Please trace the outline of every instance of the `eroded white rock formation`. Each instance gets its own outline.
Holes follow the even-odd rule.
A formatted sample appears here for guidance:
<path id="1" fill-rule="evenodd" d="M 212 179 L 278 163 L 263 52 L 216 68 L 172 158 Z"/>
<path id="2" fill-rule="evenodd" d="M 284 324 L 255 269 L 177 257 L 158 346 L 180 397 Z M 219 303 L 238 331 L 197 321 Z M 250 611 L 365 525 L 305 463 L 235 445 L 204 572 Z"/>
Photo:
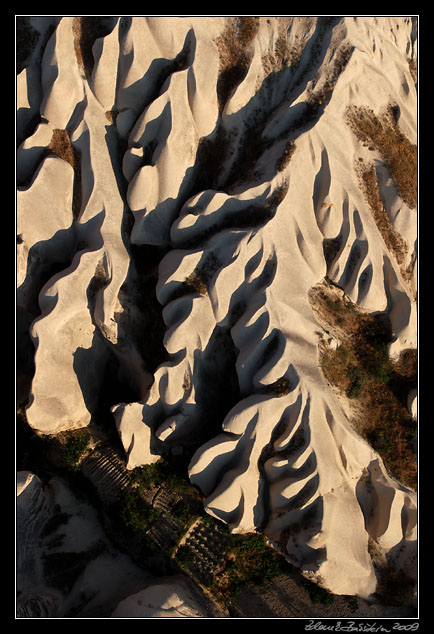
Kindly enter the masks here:
<path id="1" fill-rule="evenodd" d="M 88 425 L 104 386 L 102 378 L 109 357 L 116 358 L 119 375 L 137 391 L 137 401 L 111 404 L 130 468 L 156 461 L 163 452 L 195 449 L 189 467 L 190 480 L 204 492 L 206 510 L 238 532 L 261 530 L 294 565 L 334 593 L 372 595 L 378 585 L 371 555 L 373 541 L 380 552 L 415 577 L 416 493 L 390 478 L 376 452 L 353 430 L 342 405 L 325 380 L 318 363 L 318 342 L 325 330 L 310 306 L 309 293 L 326 275 L 366 312 L 387 312 L 393 330 L 392 356 L 417 345 L 415 292 L 416 214 L 401 198 L 384 169 L 381 154 L 359 141 L 346 120 L 348 106 L 366 107 L 379 114 L 392 103 L 399 105 L 399 127 L 411 143 L 416 143 L 417 91 L 411 68 L 417 58 L 417 36 L 413 19 L 403 17 L 289 18 L 155 17 L 113 18 L 91 47 L 76 35 L 87 19 L 61 18 L 41 57 L 41 121 L 18 148 L 18 228 L 18 298 L 26 311 L 38 292 L 39 309 L 30 331 L 35 345 L 35 369 L 27 412 L 30 426 L 47 434 Z M 152 373 L 143 360 L 141 336 L 150 323 L 139 317 L 147 308 L 137 289 L 146 269 L 140 257 L 159 267 L 154 292 L 163 309 L 167 358 Z M 377 164 L 386 212 L 407 246 L 404 262 L 398 263 L 383 239 L 361 188 L 356 165 L 361 161 Z M 60 158 L 40 156 L 56 129 L 66 130 L 80 162 L 73 168 Z M 70 259 L 38 289 L 31 285 L 40 260 L 48 269 Z M 331 262 L 326 259 L 324 243 L 335 239 L 339 246 Z M 229 397 L 225 390 L 228 367 L 238 384 Z M 78 184 L 79 197 L 73 214 L 73 191 Z M 92 53 L 92 70 L 82 62 Z M 22 80 L 19 99 L 26 103 Z"/>

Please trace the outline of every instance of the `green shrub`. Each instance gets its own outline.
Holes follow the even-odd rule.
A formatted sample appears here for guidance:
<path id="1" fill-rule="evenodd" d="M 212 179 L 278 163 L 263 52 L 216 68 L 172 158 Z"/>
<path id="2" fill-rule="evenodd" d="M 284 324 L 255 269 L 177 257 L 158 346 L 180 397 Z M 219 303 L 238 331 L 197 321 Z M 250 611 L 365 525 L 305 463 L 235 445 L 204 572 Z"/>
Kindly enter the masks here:
<path id="1" fill-rule="evenodd" d="M 220 590 L 233 599 L 234 599 L 241 588 L 248 583 L 259 584 L 276 576 L 283 572 L 284 560 L 280 554 L 267 545 L 265 538 L 262 534 L 254 534 L 233 539 L 235 543 L 227 559 L 225 569 L 218 577 L 216 582 Z"/>
<path id="2" fill-rule="evenodd" d="M 179 500 L 171 509 L 171 514 L 183 524 L 187 523 L 192 516 L 192 512 L 189 505 L 183 500 Z"/>
<path id="3" fill-rule="evenodd" d="M 414 438 L 418 427 L 408 411 L 406 402 L 409 390 L 417 385 L 417 350 L 405 350 L 397 361 L 389 359 L 388 344 L 392 339 L 390 322 L 387 316 L 380 314 L 369 315 L 361 311 L 345 297 L 336 297 L 331 288 L 324 287 L 316 297 L 324 320 L 332 326 L 339 326 L 339 336 L 344 342 L 335 349 L 324 344 L 320 351 L 320 365 L 326 379 L 349 398 L 358 400 L 360 414 L 354 423 L 356 429 L 382 457 L 390 474 L 406 486 L 417 488 L 417 464 L 414 448 Z"/>
<path id="4" fill-rule="evenodd" d="M 121 512 L 121 518 L 124 524 L 135 531 L 141 531 L 146 529 L 149 524 L 158 519 L 159 515 L 158 511 L 144 501 L 140 494 L 137 490 L 131 490 L 124 496 Z"/>
<path id="5" fill-rule="evenodd" d="M 162 459 L 157 462 L 149 465 L 145 465 L 134 469 L 131 475 L 131 482 L 141 488 L 148 489 L 154 486 L 165 486 L 170 490 L 189 495 L 197 499 L 198 497 L 198 490 L 188 481 L 187 477 L 182 476 L 174 467 L 165 460 Z"/>
<path id="6" fill-rule="evenodd" d="M 91 433 L 87 430 L 81 430 L 78 432 L 71 432 L 71 434 L 62 446 L 62 457 L 67 466 L 76 469 L 81 458 L 86 451 L 91 440 Z"/>
<path id="7" fill-rule="evenodd" d="M 194 551 L 187 545 L 184 545 L 179 547 L 176 554 L 176 558 L 182 567 L 189 569 L 194 565 L 196 558 Z"/>
<path id="8" fill-rule="evenodd" d="M 137 485 L 146 489 L 151 487 L 154 484 L 160 484 L 161 482 L 159 463 L 155 463 L 138 467 L 137 467 L 132 471 L 131 476 L 131 483 Z"/>

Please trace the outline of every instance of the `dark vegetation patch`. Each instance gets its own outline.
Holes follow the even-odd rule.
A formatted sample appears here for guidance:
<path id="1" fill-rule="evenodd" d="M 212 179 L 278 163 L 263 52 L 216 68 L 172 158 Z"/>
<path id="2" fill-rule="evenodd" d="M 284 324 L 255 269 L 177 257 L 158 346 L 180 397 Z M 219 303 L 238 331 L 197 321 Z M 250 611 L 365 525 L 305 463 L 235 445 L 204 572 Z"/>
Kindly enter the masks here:
<path id="1" fill-rule="evenodd" d="M 408 61 L 409 68 L 411 76 L 415 84 L 416 86 L 417 84 L 418 76 L 417 63 L 416 59 L 412 58 L 409 58 Z"/>
<path id="2" fill-rule="evenodd" d="M 365 314 L 342 293 L 330 292 L 332 287 L 323 286 L 316 296 L 316 301 L 323 319 L 332 329 L 337 329 L 342 342 L 335 350 L 325 344 L 320 347 L 320 365 L 326 379 L 336 388 L 358 404 L 360 414 L 354 423 L 357 430 L 381 456 L 390 474 L 406 486 L 417 488 L 417 463 L 414 444 L 418 426 L 407 409 L 407 398 L 410 391 L 417 386 L 417 351 L 409 349 L 402 352 L 396 361 L 389 358 L 388 345 L 392 339 L 390 321 L 385 313 Z"/>
<path id="3" fill-rule="evenodd" d="M 217 85 L 217 93 L 220 112 L 222 111 L 230 95 L 239 83 L 243 80 L 247 73 L 251 60 L 252 55 L 251 44 L 259 28 L 259 18 L 249 16 L 247 17 L 228 18 L 226 22 L 226 26 L 224 30 L 217 40 L 217 45 L 219 50 L 220 62 L 220 70 Z"/>
<path id="4" fill-rule="evenodd" d="M 333 28 L 337 22 L 337 17 L 319 16 L 315 33 L 312 37 L 313 42 L 309 50 L 309 56 L 302 73 L 297 78 L 296 82 L 292 88 L 293 94 L 300 94 L 303 83 L 307 83 L 309 77 L 313 77 L 312 87 L 308 91 L 307 98 L 301 111 L 292 124 L 289 137 L 292 141 L 304 130 L 310 128 L 318 119 L 331 98 L 335 86 L 341 74 L 345 69 L 352 55 L 353 47 L 344 44 L 338 49 L 330 62 L 325 81 L 320 88 L 315 86 L 315 69 L 320 67 L 327 46 L 327 42 Z M 296 66 L 300 64 L 302 53 L 298 48 L 295 54 Z"/>
<path id="5" fill-rule="evenodd" d="M 213 276 L 220 267 L 220 263 L 214 254 L 210 252 L 203 261 L 204 262 L 199 263 L 195 270 L 184 280 L 183 284 L 187 293 L 195 292 L 203 295 L 207 294 L 209 284 Z"/>
<path id="6" fill-rule="evenodd" d="M 197 185 L 199 190 L 208 188 L 230 190 L 252 180 L 258 180 L 262 176 L 258 167 L 258 162 L 263 153 L 273 145 L 280 144 L 282 148 L 279 156 L 275 159 L 274 172 L 282 172 L 290 162 L 295 150 L 295 139 L 302 129 L 314 123 L 329 100 L 336 82 L 348 63 L 352 53 L 351 47 L 343 46 L 336 54 L 331 64 L 324 86 L 320 90 L 310 92 L 303 111 L 293 124 L 289 133 L 285 132 L 276 139 L 267 139 L 262 134 L 274 110 L 270 103 L 269 98 L 279 74 L 286 71 L 284 60 L 288 61 L 289 55 L 287 48 L 286 35 L 282 33 L 278 42 L 278 49 L 273 58 L 277 57 L 273 66 L 279 69 L 268 74 L 252 100 L 250 117 L 244 121 L 244 127 L 237 142 L 234 130 L 230 133 L 223 129 L 220 117 L 214 134 L 200 142 L 197 155 L 198 175 Z M 221 111 L 235 88 L 246 75 L 250 61 L 250 45 L 260 24 L 255 17 L 232 19 L 217 42 L 220 55 L 220 72 L 218 86 L 218 98 Z M 323 54 L 325 39 L 335 23 L 335 18 L 324 18 L 319 18 L 315 39 L 311 52 L 310 60 L 293 89 L 310 73 Z M 219 165 L 223 167 L 227 160 L 232 160 L 232 167 L 221 182 L 220 177 L 222 170 Z"/>
<path id="7" fill-rule="evenodd" d="M 121 507 L 121 519 L 123 523 L 134 531 L 143 531 L 159 518 L 159 512 L 155 509 L 143 499 L 138 490 L 133 489 L 128 491 L 122 498 Z"/>
<path id="8" fill-rule="evenodd" d="M 61 439 L 60 446 L 62 460 L 69 468 L 77 469 L 81 460 L 87 451 L 92 438 L 92 437 L 88 429 L 82 429 L 74 431 L 67 432 L 56 437 Z"/>
<path id="9" fill-rule="evenodd" d="M 308 102 L 314 112 L 320 107 L 326 105 L 330 99 L 334 88 L 341 74 L 345 69 L 351 57 L 354 48 L 348 45 L 344 45 L 338 49 L 333 59 L 327 72 L 325 83 L 319 90 L 309 92 Z"/>
<path id="10" fill-rule="evenodd" d="M 179 499 L 173 506 L 170 511 L 172 516 L 183 526 L 187 524 L 190 520 L 194 514 L 194 512 L 192 509 L 192 505 L 187 502 L 183 499 Z M 202 507 L 198 505 L 194 505 L 195 512 L 202 511 Z"/>
<path id="11" fill-rule="evenodd" d="M 248 584 L 258 585 L 279 575 L 285 570 L 287 564 L 283 557 L 268 545 L 264 536 L 258 532 L 253 534 L 232 536 L 232 546 L 226 559 L 225 566 L 214 580 L 214 590 L 222 594 L 231 601 L 235 601 L 238 594 Z"/>
<path id="12" fill-rule="evenodd" d="M 89 283 L 87 290 L 87 294 L 89 302 L 92 302 L 98 292 L 104 288 L 108 284 L 109 280 L 102 260 L 97 263 L 94 274 Z"/>
<path id="13" fill-rule="evenodd" d="M 282 377 L 267 387 L 270 391 L 278 397 L 281 397 L 288 394 L 291 388 L 290 382 L 287 377 Z"/>
<path id="14" fill-rule="evenodd" d="M 371 380 L 366 383 L 361 399 L 365 399 L 363 405 L 364 416 L 358 423 L 357 427 L 362 436 L 366 438 L 373 448 L 379 453 L 392 476 L 405 485 L 417 489 L 417 465 L 414 445 L 417 429 L 416 423 L 410 415 L 403 404 L 387 386 L 379 384 Z"/>
<path id="15" fill-rule="evenodd" d="M 68 130 L 54 129 L 50 143 L 44 151 L 43 156 L 55 155 L 64 160 L 71 165 L 74 171 L 73 195 L 72 206 L 72 214 L 75 221 L 78 217 L 81 209 L 82 194 L 81 189 L 81 162 L 79 150 L 72 145 Z"/>
<path id="16" fill-rule="evenodd" d="M 294 18 L 286 16 L 280 17 L 277 23 L 278 35 L 275 41 L 274 49 L 269 51 L 262 56 L 262 64 L 265 72 L 269 73 L 278 71 L 290 65 L 295 69 L 298 65 L 302 50 L 303 50 L 301 45 L 294 46 L 290 48 L 288 44 L 287 35 L 290 25 Z"/>
<path id="17" fill-rule="evenodd" d="M 385 208 L 380 192 L 377 172 L 374 165 L 367 166 L 360 162 L 359 165 L 359 173 L 363 192 L 367 200 L 377 226 L 384 240 L 387 247 L 394 256 L 398 264 L 402 265 L 407 253 L 408 247 L 405 241 L 394 228 Z"/>
<path id="18" fill-rule="evenodd" d="M 281 154 L 276 161 L 275 168 L 276 172 L 282 172 L 286 168 L 290 161 L 295 151 L 296 147 L 294 141 L 289 140 L 284 146 L 283 150 Z"/>
<path id="19" fill-rule="evenodd" d="M 176 555 L 176 558 L 179 564 L 185 569 L 189 570 L 195 566 L 197 558 L 195 551 L 187 545 L 183 545 L 178 548 Z"/>
<path id="20" fill-rule="evenodd" d="M 251 44 L 259 28 L 259 18 L 250 17 L 228 18 L 226 28 L 216 41 L 220 57 L 220 65 L 217 92 L 220 116 L 213 134 L 200 140 L 197 153 L 196 166 L 195 191 L 202 191 L 208 188 L 228 191 L 259 176 L 256 170 L 256 163 L 263 153 L 273 142 L 264 138 L 262 133 L 270 117 L 269 107 L 262 107 L 267 104 L 270 87 L 276 73 L 272 73 L 266 78 L 254 99 L 255 106 L 253 114 L 244 123 L 243 130 L 228 132 L 222 125 L 221 114 L 228 99 L 247 74 L 253 52 Z M 275 171 L 282 171 L 289 162 L 296 147 L 291 141 L 282 146 L 281 154 L 276 160 Z M 227 160 L 233 161 L 233 166 L 223 180 L 220 177 Z M 280 50 L 279 55 L 284 54 Z"/>
<path id="21" fill-rule="evenodd" d="M 54 129 L 50 143 L 47 147 L 49 153 L 53 154 L 64 160 L 74 168 L 75 168 L 78 162 L 78 156 L 77 152 L 71 143 L 68 130 Z"/>
<path id="22" fill-rule="evenodd" d="M 184 464 L 178 463 L 174 460 L 168 461 L 162 458 L 159 461 L 152 464 L 136 467 L 131 473 L 131 482 L 132 486 L 143 492 L 152 488 L 164 486 L 171 491 L 188 495 L 195 499 L 202 498 L 198 489 L 190 483 L 184 469 Z"/>
<path id="23" fill-rule="evenodd" d="M 96 39 L 107 36 L 113 29 L 114 25 L 113 18 L 109 16 L 86 16 L 82 17 L 75 17 L 73 21 L 74 47 L 78 64 L 85 76 L 89 78 L 92 73 L 94 65 L 94 60 L 92 51 L 92 47 Z"/>
<path id="24" fill-rule="evenodd" d="M 412 144 L 398 127 L 399 107 L 394 104 L 390 104 L 385 111 L 377 115 L 370 109 L 361 107 L 350 107 L 347 112 L 348 123 L 355 134 L 361 142 L 374 147 L 381 155 L 390 172 L 392 178 L 402 199 L 411 209 L 415 209 L 417 205 L 417 146 Z"/>
<path id="25" fill-rule="evenodd" d="M 92 493 L 92 489 L 88 484 L 80 469 L 82 461 L 93 451 L 94 444 L 104 438 L 107 445 L 118 447 L 121 443 L 110 415 L 110 421 L 112 428 L 106 424 L 102 425 L 100 420 L 93 419 L 88 427 L 74 430 L 60 432 L 52 435 L 47 435 L 32 429 L 28 423 L 23 405 L 17 411 L 16 433 L 17 439 L 17 471 L 24 470 L 32 471 L 43 479 L 49 480 L 53 474 L 58 474 L 68 481 L 75 493 L 85 498 Z M 92 502 L 98 501 L 92 494 Z"/>

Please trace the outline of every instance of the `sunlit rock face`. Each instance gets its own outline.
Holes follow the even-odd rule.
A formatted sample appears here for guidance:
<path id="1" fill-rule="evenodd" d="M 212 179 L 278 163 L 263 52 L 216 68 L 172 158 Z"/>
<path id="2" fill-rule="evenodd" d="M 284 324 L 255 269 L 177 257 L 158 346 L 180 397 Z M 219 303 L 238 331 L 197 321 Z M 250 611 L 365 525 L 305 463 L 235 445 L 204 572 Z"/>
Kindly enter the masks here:
<path id="1" fill-rule="evenodd" d="M 364 141 L 351 125 L 351 112 L 373 113 L 375 122 L 392 106 L 395 126 L 411 146 L 417 142 L 417 26 L 411 17 L 169 17 L 41 18 L 34 22 L 37 44 L 18 77 L 20 118 L 27 121 L 17 153 L 18 198 L 17 294 L 20 319 L 27 323 L 34 350 L 31 384 L 26 413 L 30 426 L 46 434 L 84 427 L 104 409 L 112 412 L 131 469 L 176 452 L 190 456 L 189 477 L 205 496 L 205 509 L 237 532 L 259 531 L 307 576 L 337 594 L 371 595 L 377 588 L 376 564 L 389 560 L 415 578 L 416 494 L 388 475 L 381 458 L 353 429 L 345 406 L 324 378 L 319 363 L 318 342 L 329 334 L 312 307 L 310 291 L 326 278 L 364 311 L 386 313 L 392 328 L 391 357 L 417 345 L 416 287 L 417 217 L 413 199 L 396 183 L 392 162 L 385 157 L 387 139 Z M 363 186 L 363 176 L 374 166 L 388 233 L 380 226 Z"/>

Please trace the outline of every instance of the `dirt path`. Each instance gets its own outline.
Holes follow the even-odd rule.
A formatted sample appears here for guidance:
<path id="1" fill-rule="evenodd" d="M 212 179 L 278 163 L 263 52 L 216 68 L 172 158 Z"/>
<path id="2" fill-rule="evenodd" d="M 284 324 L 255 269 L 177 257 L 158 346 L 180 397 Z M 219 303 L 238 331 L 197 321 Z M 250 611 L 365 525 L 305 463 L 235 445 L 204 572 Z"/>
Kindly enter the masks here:
<path id="1" fill-rule="evenodd" d="M 332 604 L 328 605 L 314 604 L 311 599 L 307 590 L 293 576 L 285 574 L 259 586 L 252 586 L 241 591 L 238 597 L 236 606 L 233 610 L 233 617 L 238 618 L 358 618 L 402 618 L 412 616 L 408 608 L 396 606 L 385 606 L 369 604 L 360 598 L 339 596 L 335 596 Z"/>

